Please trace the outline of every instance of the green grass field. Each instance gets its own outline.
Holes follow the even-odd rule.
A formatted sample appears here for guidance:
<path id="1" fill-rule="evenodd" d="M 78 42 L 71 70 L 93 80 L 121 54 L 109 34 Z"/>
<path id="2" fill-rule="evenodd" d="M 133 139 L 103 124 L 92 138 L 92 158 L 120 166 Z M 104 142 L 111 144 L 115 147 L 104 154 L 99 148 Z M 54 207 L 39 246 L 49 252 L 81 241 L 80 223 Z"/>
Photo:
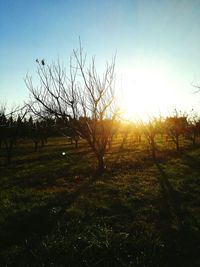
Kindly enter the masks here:
<path id="1" fill-rule="evenodd" d="M 12 164 L 8 167 L 4 164 L 3 150 L 0 159 L 0 266 L 122 266 L 165 267 L 169 266 L 184 267 L 200 266 L 200 147 L 193 148 L 184 143 L 180 152 L 175 151 L 173 144 L 164 146 L 160 144 L 156 162 L 151 159 L 149 151 L 144 144 L 125 144 L 122 148 L 119 144 L 119 140 L 115 140 L 112 151 L 106 155 L 106 172 L 100 177 L 95 177 L 96 160 L 87 145 L 82 141 L 78 149 L 67 143 L 64 138 L 52 138 L 45 147 L 39 148 L 39 152 L 33 152 L 33 144 L 26 141 L 15 148 Z"/>

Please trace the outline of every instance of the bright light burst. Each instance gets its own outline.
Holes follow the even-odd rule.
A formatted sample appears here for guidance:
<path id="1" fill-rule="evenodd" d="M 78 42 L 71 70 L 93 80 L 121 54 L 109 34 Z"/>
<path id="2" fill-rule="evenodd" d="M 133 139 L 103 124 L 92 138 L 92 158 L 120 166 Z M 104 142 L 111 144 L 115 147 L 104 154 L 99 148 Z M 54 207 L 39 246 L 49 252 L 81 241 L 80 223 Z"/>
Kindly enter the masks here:
<path id="1" fill-rule="evenodd" d="M 143 119 L 147 119 L 152 116 L 166 115 L 179 105 L 180 101 L 180 94 L 178 97 L 176 85 L 172 78 L 168 74 L 168 73 L 160 68 L 146 67 L 138 67 L 136 68 L 130 68 L 122 72 L 121 88 L 121 92 L 119 98 L 119 102 L 125 118 L 134 120 Z"/>

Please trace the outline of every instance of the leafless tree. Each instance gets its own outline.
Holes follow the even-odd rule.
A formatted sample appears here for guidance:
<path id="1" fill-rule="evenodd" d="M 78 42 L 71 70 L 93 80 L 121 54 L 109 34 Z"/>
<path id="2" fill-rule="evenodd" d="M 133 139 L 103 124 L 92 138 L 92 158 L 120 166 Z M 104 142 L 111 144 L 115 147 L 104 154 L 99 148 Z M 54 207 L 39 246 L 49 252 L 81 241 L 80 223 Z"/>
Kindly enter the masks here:
<path id="1" fill-rule="evenodd" d="M 27 112 L 26 106 L 21 107 L 19 106 L 15 107 L 13 106 L 7 113 L 7 107 L 5 103 L 1 103 L 3 104 L 0 104 L 0 148 L 5 147 L 7 159 L 7 163 L 10 165 L 14 147 L 15 146 L 17 142 L 17 138 L 19 137 L 19 130 L 20 130 L 17 123 L 17 116 L 19 119 L 19 117 L 23 119 L 26 116 Z"/>
<path id="2" fill-rule="evenodd" d="M 180 138 L 185 135 L 186 129 L 188 125 L 187 116 L 187 114 L 182 113 L 175 110 L 174 113 L 175 113 L 174 116 L 167 117 L 165 120 L 164 126 L 167 134 L 172 140 L 175 144 L 176 146 L 176 150 L 179 151 L 180 149 Z"/>
<path id="3" fill-rule="evenodd" d="M 185 132 L 185 136 L 188 140 L 192 141 L 193 146 L 195 146 L 200 135 L 200 119 L 198 114 L 196 113 L 191 112 L 188 116 L 187 118 L 188 120 L 188 125 L 186 127 Z"/>
<path id="4" fill-rule="evenodd" d="M 156 157 L 157 146 L 156 143 L 156 137 L 161 131 L 162 119 L 160 118 L 155 118 L 151 119 L 146 123 L 141 122 L 141 128 L 147 141 L 148 142 L 152 157 L 155 161 Z"/>
<path id="5" fill-rule="evenodd" d="M 64 66 L 58 61 L 49 65 L 47 63 L 43 64 L 38 59 L 37 64 L 37 72 L 40 83 L 39 87 L 34 85 L 32 77 L 27 75 L 25 78 L 25 82 L 30 92 L 30 98 L 29 107 L 34 114 L 42 118 L 51 117 L 56 119 L 60 118 L 65 121 L 66 128 L 73 130 L 77 135 L 86 140 L 97 158 L 99 172 L 103 171 L 105 167 L 104 158 L 107 148 L 108 141 L 112 134 L 112 130 L 117 113 L 114 95 L 115 76 L 114 72 L 115 66 L 115 57 L 111 63 L 112 64 L 107 64 L 104 74 L 100 75 L 98 73 L 96 67 L 95 59 L 93 57 L 89 65 L 86 65 L 86 56 L 80 44 L 79 50 L 73 50 L 73 53 L 70 59 L 69 71 L 68 74 Z"/>

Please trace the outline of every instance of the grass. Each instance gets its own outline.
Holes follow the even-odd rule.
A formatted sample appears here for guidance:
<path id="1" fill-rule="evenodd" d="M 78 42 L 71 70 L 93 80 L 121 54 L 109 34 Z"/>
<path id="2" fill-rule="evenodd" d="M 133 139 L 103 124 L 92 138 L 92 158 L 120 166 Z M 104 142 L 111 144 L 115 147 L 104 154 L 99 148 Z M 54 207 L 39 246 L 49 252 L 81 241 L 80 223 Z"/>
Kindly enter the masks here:
<path id="1" fill-rule="evenodd" d="M 13 161 L 10 167 L 5 166 L 3 157 L 0 157 L 0 256 L 1 266 L 137 266 L 151 267 L 184 266 L 200 266 L 200 230 L 200 148 L 193 149 L 184 143 L 180 152 L 175 152 L 173 145 L 165 147 L 160 143 L 157 163 L 150 158 L 148 150 L 144 144 L 125 144 L 121 149 L 117 141 L 113 146 L 112 151 L 106 155 L 107 168 L 105 174 L 92 180 L 96 162 L 94 157 L 83 141 L 77 150 L 62 138 L 52 138 L 47 145 L 37 152 L 33 152 L 33 145 L 27 141 L 17 147 L 14 153 Z"/>

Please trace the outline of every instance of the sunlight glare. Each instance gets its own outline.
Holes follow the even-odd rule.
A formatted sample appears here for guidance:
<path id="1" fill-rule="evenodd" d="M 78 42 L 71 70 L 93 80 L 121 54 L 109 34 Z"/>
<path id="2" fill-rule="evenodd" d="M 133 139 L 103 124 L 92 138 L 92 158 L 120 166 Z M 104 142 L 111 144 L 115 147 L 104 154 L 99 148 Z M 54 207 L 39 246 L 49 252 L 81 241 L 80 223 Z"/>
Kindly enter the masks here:
<path id="1" fill-rule="evenodd" d="M 121 86 L 120 105 L 125 118 L 133 120 L 148 119 L 148 117 L 163 115 L 168 114 L 170 110 L 175 108 L 177 103 L 178 95 L 176 95 L 175 85 L 173 82 L 161 68 L 153 68 L 137 67 L 136 69 L 132 68 L 123 71 L 121 81 Z"/>

